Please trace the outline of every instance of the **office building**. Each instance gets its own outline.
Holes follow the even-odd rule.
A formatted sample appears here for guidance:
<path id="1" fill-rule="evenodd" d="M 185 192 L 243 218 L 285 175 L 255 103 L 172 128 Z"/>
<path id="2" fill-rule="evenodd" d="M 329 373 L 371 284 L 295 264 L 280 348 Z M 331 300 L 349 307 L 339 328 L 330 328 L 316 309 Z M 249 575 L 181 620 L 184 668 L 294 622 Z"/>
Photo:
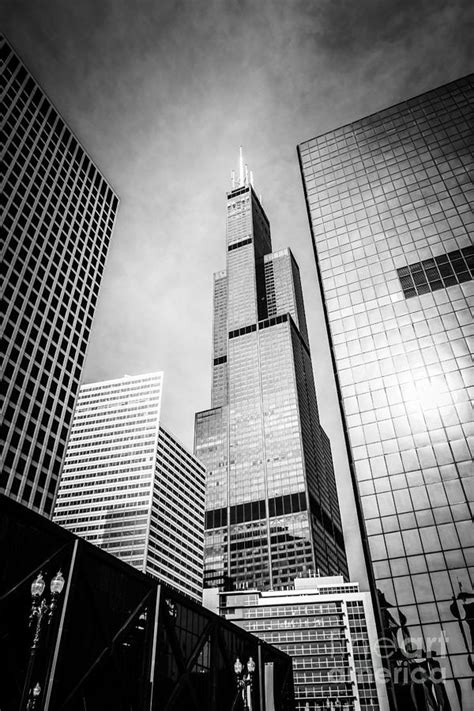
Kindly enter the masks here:
<path id="1" fill-rule="evenodd" d="M 243 590 L 219 593 L 220 612 L 230 621 L 287 653 L 293 660 L 293 664 L 296 711 L 323 711 L 339 709 L 346 711 L 389 711 L 384 672 L 377 646 L 377 634 L 370 593 L 360 593 L 358 584 L 344 582 L 342 576 L 296 578 L 287 590 L 273 591 Z"/>
<path id="2" fill-rule="evenodd" d="M 80 389 L 54 513 L 54 521 L 144 572 L 154 575 L 197 600 L 201 599 L 203 571 L 203 547 L 205 468 L 161 425 L 161 403 L 163 374 L 159 372 L 84 385 Z"/>
<path id="3" fill-rule="evenodd" d="M 3 429 L 1 491 L 39 512 L 51 515 L 82 371 L 107 253 L 118 206 L 118 198 L 57 111 L 5 38 L 0 37 L 3 91 L 1 100 L 3 121 L 4 171 L 2 221 L 6 235 L 2 254 L 5 278 L 2 333 L 3 373 Z"/>
<path id="4" fill-rule="evenodd" d="M 238 682 L 246 682 L 247 699 L 253 711 L 295 711 L 291 659 L 284 653 L 206 609 L 190 598 L 158 580 L 135 569 L 7 497 L 0 495 L 0 517 L 2 521 L 2 540 L 7 554 L 2 557 L 0 635 L 0 653 L 2 660 L 2 681 L 0 685 L 0 708 L 5 709 L 78 710 L 153 711 L 242 711 L 242 694 Z M 48 622 L 36 626 L 37 641 L 36 654 L 31 653 L 32 634 L 28 622 L 29 614 L 48 604 Z M 254 661 L 252 674 L 236 675 L 234 666 L 238 658 L 247 672 L 250 657 Z"/>
<path id="5" fill-rule="evenodd" d="M 206 467 L 205 586 L 242 585 L 264 589 L 288 584 L 300 572 L 319 569 L 322 574 L 348 574 L 337 495 L 327 441 L 320 426 L 298 266 L 289 248 L 272 253 L 269 221 L 254 190 L 241 154 L 239 175 L 227 197 L 226 269 L 214 276 L 214 327 L 212 373 L 212 409 L 197 413 L 195 427 L 195 454 Z"/>
<path id="6" fill-rule="evenodd" d="M 472 484 L 472 416 L 468 389 L 473 380 L 468 338 L 472 330 L 473 256 L 473 151 L 472 106 L 474 95 L 474 74 L 300 144 L 299 155 L 319 275 L 353 472 L 368 540 L 387 635 L 393 635 L 406 652 L 405 639 L 414 639 L 421 657 L 429 658 L 430 640 L 436 639 L 438 660 L 445 677 L 448 700 L 442 708 L 467 708 L 472 700 L 471 678 L 472 572 L 473 546 L 469 488 Z M 403 708 L 410 708 L 410 698 L 405 696 Z"/>

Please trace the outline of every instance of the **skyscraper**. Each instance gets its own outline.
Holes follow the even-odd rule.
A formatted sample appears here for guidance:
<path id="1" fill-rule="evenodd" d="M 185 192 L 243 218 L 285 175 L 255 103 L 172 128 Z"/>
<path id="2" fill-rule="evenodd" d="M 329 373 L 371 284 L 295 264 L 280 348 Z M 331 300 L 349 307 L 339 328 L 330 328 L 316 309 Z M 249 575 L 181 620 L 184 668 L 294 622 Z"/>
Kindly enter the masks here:
<path id="1" fill-rule="evenodd" d="M 104 267 L 118 204 L 118 198 L 52 104 L 5 39 L 0 37 L 4 92 L 1 99 L 5 158 L 4 198 L 2 220 L 6 232 L 2 256 L 6 274 L 2 349 L 5 398 L 2 413 L 4 431 L 0 491 L 42 513 L 51 514 Z"/>
<path id="2" fill-rule="evenodd" d="M 198 600 L 202 595 L 205 469 L 162 425 L 160 419 L 163 373 L 152 373 L 85 385 L 81 386 L 54 513 L 54 521 L 144 572 L 148 572 Z"/>
<path id="3" fill-rule="evenodd" d="M 196 414 L 195 453 L 207 468 L 205 544 L 205 585 L 232 583 L 262 589 L 286 584 L 302 571 L 319 569 L 322 574 L 348 574 L 336 489 L 331 464 L 327 462 L 327 441 L 320 427 L 298 266 L 288 248 L 272 254 L 269 222 L 241 158 L 238 182 L 227 195 L 227 269 L 214 275 L 214 316 L 212 409 Z"/>
<path id="4" fill-rule="evenodd" d="M 472 482 L 472 418 L 468 389 L 473 376 L 468 339 L 473 327 L 469 308 L 473 290 L 472 203 L 473 157 L 472 103 L 474 96 L 474 75 L 469 76 L 300 144 L 299 153 L 313 240 L 355 482 L 360 498 L 386 630 L 406 652 L 410 636 L 421 658 L 429 658 L 430 640 L 436 639 L 438 660 L 449 681 L 446 686 L 451 709 L 466 708 L 471 697 L 472 611 L 473 590 L 470 574 L 474 550 L 470 518 L 469 489 Z M 409 693 L 402 702 L 410 709 Z"/>

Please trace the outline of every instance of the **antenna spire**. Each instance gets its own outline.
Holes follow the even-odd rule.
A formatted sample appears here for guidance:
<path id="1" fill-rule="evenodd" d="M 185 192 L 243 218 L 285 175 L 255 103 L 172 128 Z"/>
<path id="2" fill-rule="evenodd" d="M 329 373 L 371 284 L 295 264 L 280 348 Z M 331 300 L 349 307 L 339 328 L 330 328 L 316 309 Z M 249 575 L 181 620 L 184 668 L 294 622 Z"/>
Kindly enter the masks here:
<path id="1" fill-rule="evenodd" d="M 244 163 L 243 148 L 241 145 L 239 148 L 239 163 L 238 176 L 234 170 L 232 170 L 231 175 L 231 181 L 232 191 L 238 188 L 250 187 L 254 188 L 254 180 L 253 171 L 248 169 L 248 165 Z M 259 197 L 261 205 L 263 203 L 261 194 Z"/>

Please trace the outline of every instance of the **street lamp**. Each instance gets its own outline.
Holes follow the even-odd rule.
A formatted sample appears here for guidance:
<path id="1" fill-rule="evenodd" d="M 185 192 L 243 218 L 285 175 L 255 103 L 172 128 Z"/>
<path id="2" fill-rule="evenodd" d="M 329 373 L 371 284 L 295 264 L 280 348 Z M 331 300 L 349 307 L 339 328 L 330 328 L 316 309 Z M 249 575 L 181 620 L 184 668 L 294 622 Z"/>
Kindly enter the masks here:
<path id="1" fill-rule="evenodd" d="M 34 619 L 37 618 L 35 633 L 32 645 L 32 649 L 37 647 L 39 643 L 41 632 L 41 627 L 44 615 L 47 614 L 49 624 L 51 621 L 58 602 L 59 597 L 64 587 L 65 581 L 61 571 L 59 571 L 50 582 L 50 600 L 49 604 L 43 595 L 46 585 L 42 573 L 39 573 L 37 577 L 31 585 L 31 589 L 32 605 L 30 615 L 30 626 L 32 626 Z"/>
<path id="2" fill-rule="evenodd" d="M 242 663 L 238 657 L 237 658 L 234 665 L 234 671 L 236 676 L 237 690 L 237 694 L 236 699 L 240 693 L 243 703 L 244 711 L 250 711 L 248 703 L 248 694 L 252 692 L 253 676 L 256 666 L 252 657 L 249 657 L 246 665 Z"/>
<path id="3" fill-rule="evenodd" d="M 25 708 L 25 702 L 27 698 L 26 711 L 33 711 L 41 694 L 41 687 L 38 682 L 32 690 L 30 686 L 36 658 L 41 643 L 44 618 L 46 618 L 49 626 L 53 618 L 61 594 L 64 587 L 65 581 L 60 569 L 50 582 L 49 598 L 45 592 L 46 584 L 42 573 L 40 572 L 31 584 L 31 608 L 29 618 L 29 627 L 34 629 L 30 650 L 30 655 L 20 709 Z"/>

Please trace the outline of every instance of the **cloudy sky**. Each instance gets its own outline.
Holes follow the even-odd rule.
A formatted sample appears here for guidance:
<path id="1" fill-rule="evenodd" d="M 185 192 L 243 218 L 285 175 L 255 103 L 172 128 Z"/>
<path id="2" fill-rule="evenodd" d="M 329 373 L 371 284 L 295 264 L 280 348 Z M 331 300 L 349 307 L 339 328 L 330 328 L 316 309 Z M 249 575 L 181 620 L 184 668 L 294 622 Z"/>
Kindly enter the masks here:
<path id="1" fill-rule="evenodd" d="M 159 370 L 165 370 L 164 422 L 188 447 L 192 445 L 194 412 L 209 407 L 212 312 L 212 273 L 225 267 L 225 197 L 241 144 L 271 224 L 274 250 L 291 246 L 301 268 L 322 422 L 332 439 L 339 481 L 344 479 L 345 462 L 296 152 L 297 143 L 472 72 L 473 13 L 471 0 L 98 0 L 2 0 L 0 17 L 3 30 L 119 195 L 121 203 L 102 288 L 85 370 L 85 382 Z"/>

